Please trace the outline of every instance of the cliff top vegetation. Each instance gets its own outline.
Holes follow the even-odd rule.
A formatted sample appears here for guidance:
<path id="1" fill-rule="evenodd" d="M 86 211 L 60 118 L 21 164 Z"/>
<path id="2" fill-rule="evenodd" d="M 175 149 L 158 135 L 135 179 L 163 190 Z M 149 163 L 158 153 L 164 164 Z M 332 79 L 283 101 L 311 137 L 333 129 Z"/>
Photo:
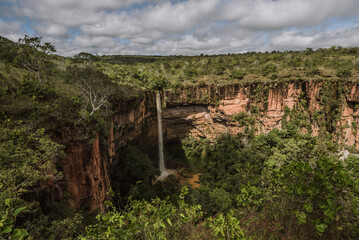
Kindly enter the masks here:
<path id="1" fill-rule="evenodd" d="M 146 86 L 150 78 L 159 77 L 164 78 L 161 87 L 168 88 L 178 88 L 189 85 L 224 84 L 235 83 L 270 82 L 304 80 L 324 80 L 329 78 L 338 80 L 343 79 L 353 81 L 358 77 L 358 67 L 359 61 L 358 54 L 359 48 L 343 48 L 334 46 L 328 49 L 319 49 L 315 51 L 309 48 L 302 51 L 288 51 L 282 52 L 276 51 L 270 52 L 253 52 L 223 55 L 179 56 L 108 56 L 98 57 L 97 63 L 110 78 L 122 82 L 130 82 L 135 83 L 141 86 Z"/>
<path id="2" fill-rule="evenodd" d="M 343 79 L 353 81 L 359 76 L 359 51 L 359 47 L 345 48 L 336 45 L 330 48 L 314 50 L 310 48 L 300 51 L 293 51 L 251 52 L 234 54 L 218 55 L 183 56 L 162 56 L 110 55 L 98 56 L 83 52 L 67 58 L 52 54 L 51 61 L 54 65 L 46 71 L 69 72 L 66 70 L 74 66 L 80 67 L 86 65 L 90 65 L 95 69 L 101 71 L 113 81 L 119 84 L 127 84 L 146 89 L 180 88 L 190 85 L 225 84 L 236 83 L 247 84 L 253 82 L 270 82 L 304 80 L 324 80 L 330 78 L 336 80 Z M 22 51 L 14 51 L 14 48 L 26 45 L 26 38 L 17 44 L 1 37 L 1 59 L 2 65 L 14 65 L 18 67 L 20 72 L 24 69 L 27 74 L 34 71 L 25 66 L 21 60 L 24 55 Z M 37 50 L 31 54 L 36 55 Z"/>

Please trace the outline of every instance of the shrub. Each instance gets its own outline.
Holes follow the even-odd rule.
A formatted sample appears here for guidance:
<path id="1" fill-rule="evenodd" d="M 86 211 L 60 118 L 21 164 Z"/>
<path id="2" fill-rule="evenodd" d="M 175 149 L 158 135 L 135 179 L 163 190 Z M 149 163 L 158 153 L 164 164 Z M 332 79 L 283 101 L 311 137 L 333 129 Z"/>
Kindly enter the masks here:
<path id="1" fill-rule="evenodd" d="M 230 77 L 233 79 L 237 79 L 242 80 L 247 74 L 245 71 L 241 70 L 232 70 Z"/>
<path id="2" fill-rule="evenodd" d="M 349 69 L 339 69 L 341 70 L 337 70 L 336 75 L 337 77 L 342 78 L 347 78 L 351 76 L 352 75 L 352 71 Z"/>

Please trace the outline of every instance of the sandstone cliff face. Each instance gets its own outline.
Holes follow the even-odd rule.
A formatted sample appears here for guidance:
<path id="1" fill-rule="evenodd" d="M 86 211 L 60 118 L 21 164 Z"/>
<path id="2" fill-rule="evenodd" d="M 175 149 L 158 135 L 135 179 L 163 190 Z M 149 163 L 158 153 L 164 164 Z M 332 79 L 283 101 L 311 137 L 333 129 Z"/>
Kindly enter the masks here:
<path id="1" fill-rule="evenodd" d="M 220 134 L 227 133 L 234 134 L 242 132 L 245 128 L 232 119 L 233 115 L 243 112 L 255 117 L 254 127 L 258 133 L 266 133 L 275 128 L 281 129 L 285 109 L 300 109 L 300 101 L 306 101 L 306 107 L 305 111 L 309 118 L 311 129 L 302 131 L 308 131 L 317 136 L 321 128 L 314 116 L 323 109 L 322 93 L 323 83 L 311 81 L 301 81 L 289 83 L 265 86 L 258 84 L 253 84 L 245 86 L 235 84 L 224 86 L 214 86 L 192 87 L 185 89 L 166 91 L 162 93 L 163 111 L 164 142 L 182 138 L 190 134 L 195 137 L 213 139 Z M 129 106 L 119 104 L 116 108 L 112 117 L 107 143 L 108 149 L 104 152 L 100 152 L 98 134 L 92 144 L 77 144 L 70 146 L 67 150 L 67 155 L 62 164 L 65 180 L 68 186 L 69 202 L 74 208 L 78 208 L 86 201 L 91 200 L 91 209 L 104 209 L 102 202 L 105 198 L 110 185 L 110 167 L 116 165 L 123 147 L 128 143 L 136 140 L 143 144 L 157 145 L 157 121 L 154 97 L 154 93 L 149 93 L 138 102 Z M 356 127 L 359 121 L 359 88 L 357 83 L 349 83 L 344 85 L 345 93 L 340 100 L 336 92 L 337 85 L 332 87 L 333 91 L 329 97 L 340 101 L 340 111 L 335 123 L 337 130 L 338 141 L 359 148 L 359 136 Z M 256 107 L 257 113 L 253 113 Z"/>
<path id="2" fill-rule="evenodd" d="M 253 85 L 248 86 L 232 85 L 219 87 L 215 86 L 201 87 L 197 87 L 193 89 L 172 91 L 163 92 L 164 98 L 168 107 L 163 110 L 164 128 L 167 140 L 174 138 L 181 138 L 190 133 L 195 137 L 204 137 L 214 139 L 218 134 L 229 133 L 234 134 L 243 131 L 243 128 L 234 121 L 231 116 L 243 112 L 250 114 L 255 105 L 259 110 L 259 114 L 253 115 L 256 119 L 254 127 L 257 129 L 257 133 L 266 133 L 275 128 L 282 129 L 282 120 L 285 113 L 285 106 L 289 109 L 299 109 L 299 104 L 302 98 L 308 103 L 304 110 L 309 117 L 312 135 L 318 135 L 320 127 L 318 123 L 313 117 L 317 112 L 323 111 L 324 106 L 321 100 L 322 82 L 306 81 L 283 84 L 279 84 L 271 86 L 267 89 L 265 94 L 257 92 L 257 97 L 252 95 L 259 86 Z M 359 101 L 359 91 L 357 83 L 349 83 L 344 86 L 346 93 L 340 103 L 340 115 L 336 124 L 338 132 L 343 132 L 342 137 L 338 140 L 349 146 L 354 145 L 359 148 L 359 137 L 356 130 L 356 126 L 359 120 L 359 112 L 355 106 Z M 215 106 L 208 104 L 210 102 L 215 104 Z M 333 94 L 332 98 L 339 97 Z M 337 87 L 333 85 L 333 90 Z"/>
<path id="3" fill-rule="evenodd" d="M 103 203 L 106 198 L 106 194 L 110 187 L 110 179 L 111 165 L 117 164 L 118 154 L 122 154 L 118 151 L 129 142 L 142 135 L 142 126 L 145 119 L 151 112 L 145 109 L 146 97 L 138 104 L 134 104 L 132 108 L 120 103 L 114 110 L 114 114 L 111 120 L 111 126 L 109 130 L 109 138 L 106 140 L 102 139 L 102 141 L 107 141 L 107 149 L 100 149 L 100 135 L 98 134 L 94 137 L 93 141 L 89 143 L 79 143 L 73 144 L 66 149 L 66 156 L 59 164 L 63 170 L 64 180 L 66 187 L 65 191 L 68 204 L 76 210 L 85 204 L 90 206 L 91 210 L 99 209 L 103 211 L 106 210 Z"/>
<path id="4" fill-rule="evenodd" d="M 103 201 L 110 186 L 110 179 L 109 177 L 107 161 L 101 157 L 99 138 L 99 134 L 97 134 L 92 144 L 88 143 L 78 144 L 73 145 L 67 148 L 66 153 L 66 158 L 62 160 L 60 164 L 62 167 L 64 175 L 64 179 L 67 185 L 67 192 L 69 195 L 68 204 L 77 210 L 78 208 L 87 201 L 90 201 L 90 209 L 92 210 L 99 209 L 104 210 Z"/>

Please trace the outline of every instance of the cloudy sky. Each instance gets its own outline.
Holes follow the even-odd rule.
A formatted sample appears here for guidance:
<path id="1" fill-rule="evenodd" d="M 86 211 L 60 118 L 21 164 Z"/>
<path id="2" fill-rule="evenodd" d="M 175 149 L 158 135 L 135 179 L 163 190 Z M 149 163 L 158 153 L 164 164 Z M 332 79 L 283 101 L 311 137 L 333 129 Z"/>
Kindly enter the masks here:
<path id="1" fill-rule="evenodd" d="M 346 46 L 359 46 L 359 0 L 15 0 L 0 0 L 0 35 L 16 41 L 26 34 L 32 36 L 42 36 L 44 40 L 52 43 L 61 55 L 70 56 L 83 51 L 101 55 L 108 54 L 133 54 L 186 55 L 232 53 L 251 51 L 264 51 L 329 47 L 335 45 Z"/>

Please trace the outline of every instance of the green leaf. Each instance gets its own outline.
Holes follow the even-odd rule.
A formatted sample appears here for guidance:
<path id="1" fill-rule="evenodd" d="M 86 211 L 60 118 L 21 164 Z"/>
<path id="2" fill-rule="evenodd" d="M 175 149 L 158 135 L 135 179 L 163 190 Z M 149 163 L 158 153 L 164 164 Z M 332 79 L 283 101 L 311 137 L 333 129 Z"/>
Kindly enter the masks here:
<path id="1" fill-rule="evenodd" d="M 11 199 L 7 198 L 9 199 L 5 199 L 5 204 L 9 207 L 10 207 L 11 201 Z"/>
<path id="2" fill-rule="evenodd" d="M 306 219 L 307 217 L 305 213 L 301 211 L 296 210 L 295 213 L 295 215 L 300 225 L 301 224 L 306 223 L 307 221 Z"/>
<path id="3" fill-rule="evenodd" d="M 303 205 L 303 209 L 308 213 L 311 213 L 313 209 L 313 207 L 311 203 L 306 203 Z"/>
<path id="4" fill-rule="evenodd" d="M 16 239 L 20 239 L 21 235 L 21 231 L 18 229 L 14 229 L 13 233 L 12 238 Z"/>
<path id="5" fill-rule="evenodd" d="M 161 222 L 159 223 L 160 227 L 161 227 L 165 229 L 166 227 L 164 223 Z"/>
<path id="6" fill-rule="evenodd" d="M 27 208 L 25 207 L 19 207 L 21 208 L 17 208 L 14 212 L 14 216 L 16 216 L 24 210 Z"/>
<path id="7" fill-rule="evenodd" d="M 24 229 L 14 229 L 13 233 L 12 238 L 17 239 L 22 239 L 27 236 L 29 235 L 27 231 Z"/>
<path id="8" fill-rule="evenodd" d="M 8 226 L 3 227 L 5 228 L 0 232 L 0 234 L 6 234 L 11 232 L 12 230 L 12 228 Z"/>
<path id="9" fill-rule="evenodd" d="M 168 218 L 166 220 L 169 225 L 172 226 L 171 220 Z"/>
<path id="10" fill-rule="evenodd" d="M 327 227 L 327 225 L 323 223 L 319 224 L 316 225 L 316 230 L 319 235 L 322 235 L 326 229 Z"/>
<path id="11" fill-rule="evenodd" d="M 225 234 L 223 229 L 221 227 L 220 232 L 221 233 L 224 238 L 225 236 Z"/>
<path id="12" fill-rule="evenodd" d="M 8 217 L 8 211 L 6 211 L 5 214 L 2 215 L 2 219 L 5 219 L 5 221 Z"/>
<path id="13" fill-rule="evenodd" d="M 29 234 L 25 229 L 21 228 L 20 230 L 23 237 L 30 235 Z"/>

